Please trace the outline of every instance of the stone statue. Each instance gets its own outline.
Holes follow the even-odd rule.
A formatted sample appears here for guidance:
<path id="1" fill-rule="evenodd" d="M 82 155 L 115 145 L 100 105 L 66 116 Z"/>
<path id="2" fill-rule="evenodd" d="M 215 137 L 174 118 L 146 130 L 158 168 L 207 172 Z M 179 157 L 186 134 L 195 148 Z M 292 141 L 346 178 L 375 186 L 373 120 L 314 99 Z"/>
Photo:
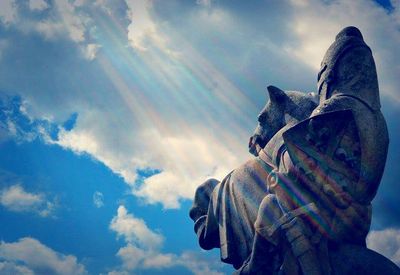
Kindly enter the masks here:
<path id="1" fill-rule="evenodd" d="M 195 230 L 201 247 L 205 249 L 220 248 L 222 261 L 234 265 L 237 274 L 349 274 L 353 272 L 368 274 L 400 274 L 400 269 L 385 257 L 366 248 L 365 239 L 369 231 L 371 220 L 371 202 L 376 194 L 382 175 L 387 155 L 388 139 L 386 124 L 380 109 L 378 84 L 375 65 L 370 48 L 365 43 L 359 30 L 354 27 L 347 27 L 340 32 L 324 57 L 318 77 L 318 95 L 295 92 L 285 92 L 273 86 L 268 87 L 269 101 L 258 117 L 258 125 L 249 143 L 249 151 L 256 156 L 227 175 L 222 182 L 210 179 L 198 187 L 190 214 L 195 223 Z"/>

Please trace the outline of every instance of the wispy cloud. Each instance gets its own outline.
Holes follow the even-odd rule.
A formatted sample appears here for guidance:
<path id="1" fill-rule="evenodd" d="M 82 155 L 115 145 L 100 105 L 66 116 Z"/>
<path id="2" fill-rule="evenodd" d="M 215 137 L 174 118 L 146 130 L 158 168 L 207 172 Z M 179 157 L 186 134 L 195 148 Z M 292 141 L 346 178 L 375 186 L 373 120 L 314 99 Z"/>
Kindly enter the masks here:
<path id="1" fill-rule="evenodd" d="M 95 191 L 93 195 L 93 204 L 98 208 L 100 208 L 104 206 L 104 197 L 103 193 L 99 192 L 100 191 Z"/>
<path id="2" fill-rule="evenodd" d="M 24 189 L 20 184 L 16 184 L 2 189 L 0 192 L 0 204 L 7 209 L 11 211 L 18 212 L 26 212 L 35 213 L 43 217 L 47 217 L 52 215 L 54 211 L 55 204 L 46 199 L 45 195 L 41 193 L 30 193 L 24 190 Z"/>
<path id="3" fill-rule="evenodd" d="M 18 241 L 9 243 L 2 241 L 0 244 L 0 260 L 4 260 L 0 264 L 0 269 L 17 271 L 21 273 L 26 271 L 26 274 L 55 274 L 64 275 L 75 274 L 80 275 L 87 274 L 85 267 L 77 261 L 76 257 L 72 255 L 67 255 L 57 252 L 41 243 L 37 240 L 29 237 L 25 237 L 18 240 Z"/>

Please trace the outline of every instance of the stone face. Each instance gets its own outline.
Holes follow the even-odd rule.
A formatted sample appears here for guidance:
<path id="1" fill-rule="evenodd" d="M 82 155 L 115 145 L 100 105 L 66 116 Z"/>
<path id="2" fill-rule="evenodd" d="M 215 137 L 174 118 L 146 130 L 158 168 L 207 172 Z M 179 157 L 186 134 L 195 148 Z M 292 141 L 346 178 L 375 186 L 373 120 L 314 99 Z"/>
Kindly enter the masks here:
<path id="1" fill-rule="evenodd" d="M 364 42 L 361 32 L 356 27 L 347 27 L 339 33 L 323 59 L 318 77 L 318 98 L 298 92 L 285 92 L 273 86 L 268 87 L 269 101 L 258 117 L 258 124 L 249 142 L 249 151 L 256 156 L 231 172 L 220 182 L 212 178 L 198 187 L 190 214 L 200 246 L 205 249 L 220 248 L 221 260 L 234 266 L 239 274 L 348 274 L 352 272 L 370 274 L 400 274 L 400 269 L 384 257 L 367 249 L 365 245 L 365 238 L 369 230 L 371 219 L 371 202 L 377 191 L 385 164 L 388 144 L 388 135 L 384 118 L 380 110 L 379 92 L 375 65 L 370 48 Z"/>

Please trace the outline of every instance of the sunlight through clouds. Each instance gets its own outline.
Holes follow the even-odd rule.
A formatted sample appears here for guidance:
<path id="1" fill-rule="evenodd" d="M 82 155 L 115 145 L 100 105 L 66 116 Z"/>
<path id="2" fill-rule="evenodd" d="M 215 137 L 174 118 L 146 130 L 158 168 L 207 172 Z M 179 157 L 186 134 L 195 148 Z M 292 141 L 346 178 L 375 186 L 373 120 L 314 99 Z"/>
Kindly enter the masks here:
<path id="1" fill-rule="evenodd" d="M 246 148 L 247 140 L 255 123 L 255 118 L 250 115 L 257 112 L 257 108 L 246 93 L 221 72 L 219 68 L 198 49 L 167 22 L 159 20 L 155 11 L 157 1 L 128 1 L 124 4 L 120 1 L 98 1 L 93 9 L 102 9 L 114 19 L 110 21 L 95 21 L 88 12 L 83 12 L 84 3 L 77 5 L 64 0 L 56 3 L 55 7 L 60 19 L 48 24 L 42 20 L 37 26 L 47 36 L 61 35 L 63 27 L 67 31 L 66 35 L 80 47 L 88 60 L 97 62 L 113 86 L 113 90 L 94 92 L 90 101 L 78 104 L 79 121 L 71 131 L 60 130 L 56 140 L 46 139 L 49 144 L 56 144 L 80 154 L 87 153 L 103 163 L 120 176 L 131 186 L 133 194 L 152 204 L 160 203 L 166 208 L 179 208 L 181 200 L 191 198 L 195 188 L 208 177 L 216 177 L 220 179 L 233 168 L 249 157 Z M 387 14 L 374 4 L 362 5 L 358 0 L 351 3 L 339 1 L 335 4 L 312 1 L 289 1 L 281 4 L 295 9 L 296 13 L 286 20 L 294 39 L 285 41 L 283 49 L 297 60 L 317 70 L 323 54 L 341 25 L 350 24 L 356 10 L 369 9 L 365 14 L 371 19 L 357 19 L 365 31 L 367 41 L 376 41 L 377 65 L 382 67 L 380 71 L 382 94 L 394 96 L 396 83 L 393 58 L 388 55 L 389 46 L 397 44 L 398 36 L 393 36 L 393 42 L 380 44 L 377 27 L 372 28 L 368 25 L 377 17 L 388 18 L 382 21 L 388 32 L 399 33 L 391 27 L 392 14 Z M 198 25 L 205 29 L 212 29 L 231 39 L 225 32 L 240 30 L 239 34 L 250 31 L 236 22 L 233 14 L 219 6 L 213 7 L 208 12 L 199 6 L 185 17 L 189 24 Z M 159 169 L 160 173 L 144 180 L 143 184 L 136 185 L 137 170 L 146 168 Z M 92 42 L 91 31 L 97 24 L 110 24 L 99 40 Z M 279 47 L 271 40 L 259 44 L 274 56 Z M 82 95 L 78 94 L 62 103 L 71 107 Z M 115 20 L 117 16 L 126 17 L 126 21 Z M 108 112 L 104 112 L 100 105 L 107 105 Z M 119 37 L 126 37 L 126 43 L 120 42 Z M 201 154 L 193 149 L 201 148 Z"/>
<path id="2" fill-rule="evenodd" d="M 53 271 L 63 265 L 74 273 L 123 274 L 182 270 L 196 274 L 223 274 L 218 256 L 212 259 L 196 249 L 194 235 L 187 212 L 197 186 L 212 177 L 222 180 L 230 171 L 251 157 L 247 150 L 248 139 L 257 123 L 257 115 L 267 100 L 266 85 L 275 84 L 284 89 L 297 89 L 315 93 L 317 72 L 323 55 L 339 30 L 346 25 L 354 25 L 360 28 L 367 43 L 371 46 L 377 66 L 382 102 L 392 141 L 388 162 L 395 163 L 386 172 L 389 184 L 384 195 L 393 197 L 380 205 L 381 209 L 391 209 L 389 218 L 395 227 L 399 224 L 395 201 L 399 133 L 397 125 L 400 79 L 400 57 L 397 53 L 400 43 L 400 4 L 392 0 L 392 7 L 385 8 L 370 0 L 345 1 L 289 0 L 280 1 L 180 0 L 55 0 L 0 1 L 0 108 L 0 144 L 6 149 L 25 152 L 20 161 L 16 156 L 16 167 L 33 178 L 8 182 L 0 188 L 0 208 L 7 217 L 18 218 L 0 246 L 0 271 L 35 273 L 38 267 Z M 386 249 L 378 244 L 395 238 L 397 231 L 372 231 L 368 244 L 397 261 L 397 245 Z M 25 218 L 43 231 L 44 240 L 32 233 L 32 238 L 20 238 L 28 235 L 15 233 L 26 229 L 18 226 L 19 220 Z M 52 262 L 28 262 L 31 255 L 28 245 L 40 251 L 38 257 L 52 258 Z M 3 155 L 3 169 L 14 173 L 8 163 L 14 154 Z M 56 206 L 58 221 L 39 217 L 54 215 Z M 18 249 L 29 252 L 23 255 L 7 254 Z M 70 228 L 71 239 L 64 240 L 65 228 Z M 384 210 L 373 214 L 385 216 Z M 58 195 L 65 204 L 58 204 Z"/>
<path id="3" fill-rule="evenodd" d="M 381 93 L 383 97 L 387 96 L 391 99 L 399 103 L 398 89 L 400 82 L 397 76 L 400 72 L 400 59 L 399 55 L 393 55 L 393 53 L 400 43 L 400 33 L 399 29 L 400 25 L 398 18 L 398 8 L 394 7 L 393 11 L 389 12 L 382 7 L 372 1 L 355 0 L 351 1 L 341 0 L 327 3 L 315 0 L 308 1 L 291 1 L 295 12 L 289 23 L 297 40 L 290 42 L 286 48 L 286 51 L 310 66 L 317 72 L 324 54 L 338 31 L 346 26 L 355 25 L 361 29 L 365 40 L 372 49 L 377 67 L 378 75 L 380 81 Z M 392 2 L 396 5 L 397 1 Z"/>
<path id="4" fill-rule="evenodd" d="M 246 154 L 247 136 L 238 122 L 226 120 L 225 125 L 215 122 L 216 115 L 206 109 L 209 105 L 204 105 L 201 101 L 219 108 L 219 102 L 236 112 L 242 119 L 246 119 L 245 115 L 240 116 L 244 106 L 251 105 L 245 96 L 209 62 L 192 49 L 186 53 L 193 62 L 186 62 L 183 57 L 171 56 L 171 50 L 159 39 L 146 40 L 148 48 L 138 56 L 134 56 L 128 49 L 122 49 L 126 53 L 127 71 L 122 74 L 115 64 L 116 60 L 100 57 L 98 61 L 114 85 L 115 90 L 129 110 L 125 115 L 133 120 L 132 124 L 119 128 L 115 133 L 103 132 L 107 127 L 96 127 L 89 117 L 81 115 L 76 127 L 71 131 L 60 131 L 58 139 L 55 143 L 79 153 L 88 153 L 105 164 L 125 179 L 132 187 L 133 193 L 150 203 L 161 203 L 167 208 L 179 208 L 180 200 L 191 198 L 195 189 L 206 177 L 223 177 L 233 167 L 239 164 L 239 158 L 231 152 L 237 150 L 242 155 Z M 158 31 L 147 10 L 151 7 L 148 2 L 131 2 L 147 12 L 140 15 L 145 18 L 137 23 L 133 20 L 128 28 L 128 38 L 131 27 L 139 32 L 137 39 L 141 40 L 145 35 L 162 36 Z M 168 105 L 157 105 L 164 99 L 182 104 L 182 108 L 190 108 L 189 114 L 201 115 L 203 122 L 208 124 L 208 128 L 195 129 L 190 121 L 185 121 L 178 109 L 168 109 L 169 118 L 160 115 Z M 136 170 L 145 168 L 161 169 L 161 173 L 148 179 L 139 187 L 135 187 Z M 198 93 L 188 96 L 187 86 L 182 86 L 182 81 L 192 83 L 196 82 Z M 125 77 L 125 74 L 133 78 L 140 76 L 136 89 L 132 89 L 130 79 Z M 233 137 L 220 130 L 228 126 L 237 134 Z M 103 123 L 111 119 L 99 113 L 94 119 L 102 118 Z M 149 73 L 157 76 L 157 81 L 147 80 Z M 116 147 L 111 140 L 119 140 L 120 146 Z M 210 96 L 217 96 L 219 100 L 209 100 Z M 153 102 L 151 93 L 160 100 Z M 216 84 L 218 88 L 209 89 L 209 87 Z M 194 152 L 194 148 L 201 149 L 201 152 Z M 237 142 L 241 137 L 243 144 Z M 245 120 L 249 125 L 253 121 Z M 225 140 L 223 145 L 219 140 Z M 158 91 L 166 88 L 165 92 Z M 223 91 L 230 91 L 229 95 Z M 146 90 L 151 92 L 146 94 Z M 186 100 L 181 101 L 186 96 Z"/>

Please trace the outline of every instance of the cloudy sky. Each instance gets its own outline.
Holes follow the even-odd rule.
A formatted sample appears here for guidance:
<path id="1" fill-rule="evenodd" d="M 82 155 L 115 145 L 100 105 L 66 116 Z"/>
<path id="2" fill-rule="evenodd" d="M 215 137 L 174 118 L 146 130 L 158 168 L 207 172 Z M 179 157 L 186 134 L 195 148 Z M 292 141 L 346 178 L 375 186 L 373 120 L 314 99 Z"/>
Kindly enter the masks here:
<path id="1" fill-rule="evenodd" d="M 374 206 L 372 230 L 368 238 L 368 245 L 400 264 L 400 212 L 398 204 L 400 193 L 400 122 L 400 1 L 344 0 L 257 0 L 251 1 L 234 0 L 0 0 L 0 273 L 31 274 L 227 274 L 233 269 L 220 263 L 218 251 L 205 252 L 198 247 L 188 211 L 195 188 L 210 176 L 220 178 L 252 156 L 247 151 L 247 141 L 255 126 L 257 114 L 267 100 L 266 86 L 272 84 L 288 90 L 316 91 L 316 77 L 323 54 L 340 29 L 351 24 L 360 28 L 367 43 L 371 46 L 377 65 L 383 111 L 389 127 L 390 145 L 385 173 Z"/>

